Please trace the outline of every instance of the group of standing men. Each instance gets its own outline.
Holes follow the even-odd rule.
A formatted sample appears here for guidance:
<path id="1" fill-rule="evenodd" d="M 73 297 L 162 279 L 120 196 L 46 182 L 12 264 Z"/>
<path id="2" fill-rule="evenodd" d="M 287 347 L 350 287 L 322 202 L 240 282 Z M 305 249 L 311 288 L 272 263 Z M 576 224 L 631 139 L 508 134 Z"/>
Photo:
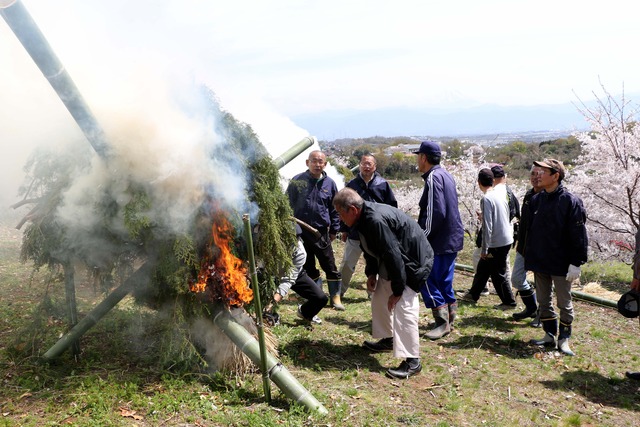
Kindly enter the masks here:
<path id="1" fill-rule="evenodd" d="M 516 303 L 511 289 L 512 285 L 518 290 L 525 305 L 524 311 L 512 314 L 516 321 L 539 315 L 545 335 L 540 340 L 532 340 L 533 344 L 557 347 L 562 352 L 568 355 L 575 355 L 569 346 L 574 316 L 571 292 L 571 284 L 580 277 L 580 266 L 587 261 L 588 240 L 585 223 L 586 214 L 582 201 L 566 189 L 562 183 L 566 173 L 563 163 L 555 159 L 545 159 L 533 163 L 530 178 L 532 187 L 524 196 L 516 244 L 516 256 L 510 283 L 507 273 L 508 253 L 514 242 L 509 212 L 509 196 L 501 180 L 496 185 L 495 176 L 504 177 L 504 172 L 500 166 L 479 170 L 478 185 L 484 195 L 481 204 L 482 232 L 482 243 L 481 258 L 478 264 L 471 289 L 460 299 L 464 302 L 476 303 L 489 277 L 502 303 L 494 307 L 505 310 L 516 308 Z M 526 271 L 534 272 L 537 293 L 526 279 Z M 553 306 L 552 295 L 554 291 L 556 296 L 560 323 Z"/>
<path id="2" fill-rule="evenodd" d="M 330 304 L 337 310 L 345 310 L 342 301 L 359 257 L 363 253 L 366 263 L 367 289 L 371 297 L 372 315 L 372 336 L 378 341 L 365 341 L 364 346 L 372 351 L 394 351 L 394 356 L 404 359 L 398 367 L 386 370 L 390 377 L 407 378 L 421 371 L 418 328 L 420 293 L 426 308 L 432 310 L 436 326 L 425 335 L 432 340 L 439 339 L 450 332 L 456 318 L 457 300 L 452 286 L 457 253 L 463 248 L 464 230 L 459 212 L 455 180 L 440 164 L 442 154 L 437 142 L 424 141 L 414 153 L 424 182 L 418 222 L 397 208 L 397 203 L 390 186 L 376 171 L 376 160 L 371 154 L 361 157 L 359 174 L 340 191 L 324 170 L 327 163 L 325 154 L 318 150 L 311 152 L 306 162 L 308 170 L 291 179 L 287 192 L 296 219 L 303 224 L 301 238 L 306 255 L 304 271 L 322 289 L 322 281 L 315 259 L 326 274 Z M 539 311 L 545 335 L 541 340 L 533 340 L 538 345 L 556 345 L 558 321 L 550 299 L 554 289 L 560 310 L 560 332 L 558 346 L 566 354 L 573 354 L 568 345 L 573 317 L 570 289 L 572 281 L 579 277 L 580 267 L 587 259 L 586 215 L 581 201 L 562 186 L 565 170 L 561 162 L 553 159 L 533 163 L 531 179 L 532 187 L 524 199 L 512 279 L 525 304 L 525 311 L 513 314 L 516 319 L 532 318 Z M 499 180 L 495 186 L 494 180 L 505 177 L 501 167 L 495 171 L 484 169 L 479 172 L 478 183 L 484 195 L 481 205 L 483 228 L 481 257 L 472 288 L 461 300 L 476 302 L 490 276 L 502 303 L 498 308 L 509 309 L 516 305 L 507 274 L 507 256 L 514 239 L 510 222 L 507 187 Z M 341 269 L 337 268 L 331 243 L 336 237 L 341 230 L 346 249 Z M 526 279 L 526 269 L 535 273 L 538 296 Z"/>

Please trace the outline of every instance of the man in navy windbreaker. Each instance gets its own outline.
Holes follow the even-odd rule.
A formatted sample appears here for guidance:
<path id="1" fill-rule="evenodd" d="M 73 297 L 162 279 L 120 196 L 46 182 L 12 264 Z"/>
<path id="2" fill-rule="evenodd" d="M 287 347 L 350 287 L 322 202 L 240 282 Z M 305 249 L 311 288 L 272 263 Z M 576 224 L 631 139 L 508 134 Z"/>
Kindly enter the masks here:
<path id="1" fill-rule="evenodd" d="M 445 169 L 440 166 L 441 152 L 438 143 L 431 141 L 423 141 L 416 152 L 418 168 L 425 182 L 423 193 L 419 203 L 420 209 L 418 222 L 434 251 L 434 264 L 426 284 L 422 286 L 420 290 L 425 306 L 431 309 L 436 323 L 435 328 L 427 333 L 426 337 L 433 340 L 441 338 L 449 333 L 457 312 L 457 303 L 453 288 L 453 279 L 456 256 L 458 252 L 463 249 L 464 231 L 458 208 L 458 201 L 456 185 L 454 179 Z"/>
<path id="2" fill-rule="evenodd" d="M 307 257 L 304 268 L 309 276 L 321 286 L 320 273 L 316 266 L 316 258 L 325 273 L 331 299 L 331 305 L 337 310 L 345 310 L 340 300 L 341 277 L 336 265 L 333 249 L 331 244 L 339 230 L 340 219 L 332 203 L 334 197 L 337 192 L 337 185 L 324 171 L 327 163 L 325 154 L 321 151 L 315 150 L 310 153 L 306 163 L 308 170 L 293 177 L 288 185 L 287 192 L 294 216 L 317 230 L 321 234 L 318 236 L 303 226 L 302 238 Z"/>
<path id="3" fill-rule="evenodd" d="M 376 170 L 377 162 L 375 158 L 372 154 L 366 154 L 361 157 L 359 167 L 359 172 L 357 176 L 347 183 L 346 187 L 354 189 L 365 201 L 371 201 L 397 207 L 397 201 L 389 184 Z M 341 295 L 343 296 L 349 287 L 351 278 L 353 274 L 358 260 L 362 252 L 360 245 L 359 236 L 356 229 L 352 229 L 341 222 L 342 240 L 345 244 L 344 255 L 340 271 L 342 280 L 342 288 Z"/>
<path id="4" fill-rule="evenodd" d="M 561 161 L 554 159 L 545 159 L 541 161 L 535 161 L 534 165 L 540 167 L 539 184 L 543 190 L 532 197 L 529 207 L 529 222 L 524 254 L 526 270 L 534 271 L 540 314 L 540 318 L 545 335 L 541 340 L 531 340 L 535 344 L 556 347 L 556 333 L 558 336 L 557 347 L 562 353 L 573 356 L 574 352 L 569 348 L 569 339 L 572 333 L 572 324 L 574 317 L 574 309 L 572 304 L 571 283 L 580 278 L 580 266 L 587 262 L 588 240 L 585 222 L 586 213 L 581 199 L 568 191 L 562 184 L 565 174 L 565 167 Z M 558 320 L 553 306 L 552 295 L 555 291 L 560 320 L 558 335 Z"/>

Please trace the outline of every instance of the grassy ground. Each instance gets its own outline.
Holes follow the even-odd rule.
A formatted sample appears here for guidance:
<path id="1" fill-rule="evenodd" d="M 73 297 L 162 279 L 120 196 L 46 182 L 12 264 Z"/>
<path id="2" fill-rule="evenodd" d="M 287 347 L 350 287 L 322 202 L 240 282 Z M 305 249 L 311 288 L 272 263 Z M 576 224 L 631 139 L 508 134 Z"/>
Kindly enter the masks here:
<path id="1" fill-rule="evenodd" d="M 637 320 L 624 319 L 614 309 L 577 301 L 572 347 L 578 356 L 571 358 L 527 344 L 529 339 L 541 336 L 541 331 L 511 320 L 509 314 L 490 308 L 499 301 L 494 294 L 482 298 L 476 307 L 462 306 L 454 332 L 437 342 L 422 340 L 423 373 L 406 381 L 390 380 L 383 375 L 386 368 L 399 362 L 389 354 L 370 354 L 360 346 L 365 339 L 370 339 L 370 310 L 360 265 L 354 286 L 345 297 L 346 311 L 322 310 L 323 324 L 309 329 L 295 318 L 296 302 L 293 298 L 281 305 L 282 324 L 274 328 L 283 365 L 330 411 L 327 417 L 318 417 L 292 404 L 272 385 L 273 404 L 267 405 L 263 398 L 261 376 L 257 373 L 241 377 L 181 369 L 178 355 L 169 361 L 162 354 L 180 355 L 180 348 L 169 351 L 161 333 L 168 321 L 157 313 L 123 301 L 81 339 L 82 356 L 76 361 L 67 352 L 54 363 L 40 363 L 37 356 L 48 349 L 65 330 L 62 284 L 55 282 L 46 288 L 47 273 L 32 274 L 29 266 L 18 263 L 19 233 L 2 226 L 0 238 L 0 426 L 78 425 L 83 426 L 210 426 L 214 425 L 277 426 L 630 426 L 638 425 L 639 385 L 624 379 L 625 369 L 640 369 Z M 79 277 L 77 285 L 80 312 L 85 315 L 102 297 Z M 472 277 L 461 272 L 456 278 L 456 289 L 467 289 Z M 618 295 L 627 286 L 613 280 L 606 282 L 607 291 Z M 421 334 L 427 331 L 432 316 L 422 307 L 420 326 Z M 464 253 L 459 262 L 470 264 Z M 600 270 L 592 266 L 590 275 Z"/>

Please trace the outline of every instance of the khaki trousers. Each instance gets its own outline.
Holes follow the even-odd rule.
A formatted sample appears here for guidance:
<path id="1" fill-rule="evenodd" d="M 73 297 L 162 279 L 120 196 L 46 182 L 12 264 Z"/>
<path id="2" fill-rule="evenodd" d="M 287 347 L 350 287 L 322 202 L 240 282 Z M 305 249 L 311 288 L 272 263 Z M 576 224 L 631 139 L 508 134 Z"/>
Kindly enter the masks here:
<path id="1" fill-rule="evenodd" d="M 420 358 L 420 352 L 419 331 L 418 327 L 419 315 L 419 302 L 418 293 L 406 286 L 400 299 L 391 313 L 388 309 L 388 301 L 392 293 L 390 281 L 378 277 L 375 291 L 372 295 L 371 301 L 372 307 L 372 334 L 375 339 L 393 337 L 394 357 L 403 358 Z"/>

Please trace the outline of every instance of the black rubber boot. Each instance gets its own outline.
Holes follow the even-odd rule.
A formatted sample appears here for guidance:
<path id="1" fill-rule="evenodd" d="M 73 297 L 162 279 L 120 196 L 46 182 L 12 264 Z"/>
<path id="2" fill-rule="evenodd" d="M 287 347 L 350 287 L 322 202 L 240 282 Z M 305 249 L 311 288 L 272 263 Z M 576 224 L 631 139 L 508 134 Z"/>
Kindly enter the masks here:
<path id="1" fill-rule="evenodd" d="M 567 324 L 560 322 L 559 336 L 558 343 L 558 349 L 563 353 L 570 356 L 574 356 L 576 354 L 569 348 L 569 339 L 571 336 L 572 329 L 571 324 Z"/>
<path id="2" fill-rule="evenodd" d="M 432 313 L 434 317 L 435 321 L 435 328 L 425 334 L 425 337 L 432 340 L 437 340 L 450 333 L 449 316 L 449 310 L 447 304 L 437 308 L 432 309 Z"/>
<path id="3" fill-rule="evenodd" d="M 556 347 L 556 336 L 558 332 L 558 322 L 556 317 L 552 319 L 546 319 L 542 320 L 542 327 L 545 333 L 544 337 L 538 340 L 534 339 L 530 341 L 533 344 L 538 345 L 542 345 L 550 347 Z"/>
<path id="4" fill-rule="evenodd" d="M 345 308 L 341 301 L 340 295 L 341 291 L 341 280 L 327 280 L 330 296 L 330 303 L 333 308 L 338 311 L 344 311 Z"/>
<path id="5" fill-rule="evenodd" d="M 455 302 L 454 303 L 448 304 L 448 311 L 449 315 L 448 317 L 450 329 L 453 329 L 455 318 L 456 320 L 458 308 L 458 304 L 459 303 Z"/>
<path id="6" fill-rule="evenodd" d="M 522 291 L 519 292 L 525 307 L 524 311 L 517 313 L 515 313 L 511 316 L 516 320 L 522 320 L 528 318 L 535 318 L 537 313 L 538 306 L 535 292 L 532 288 L 528 290 Z"/>

